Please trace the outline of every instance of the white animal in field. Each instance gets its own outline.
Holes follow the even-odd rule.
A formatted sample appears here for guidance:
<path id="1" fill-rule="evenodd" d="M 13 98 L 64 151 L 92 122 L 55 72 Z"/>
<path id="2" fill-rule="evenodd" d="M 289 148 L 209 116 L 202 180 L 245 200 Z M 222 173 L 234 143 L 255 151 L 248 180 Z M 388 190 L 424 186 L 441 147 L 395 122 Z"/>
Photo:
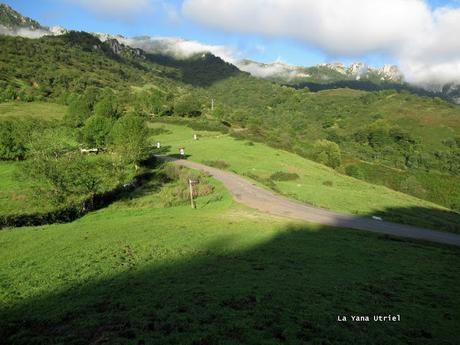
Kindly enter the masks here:
<path id="1" fill-rule="evenodd" d="M 100 151 L 100 149 L 96 148 L 89 149 L 85 149 L 81 148 L 80 151 L 81 154 L 98 154 Z"/>

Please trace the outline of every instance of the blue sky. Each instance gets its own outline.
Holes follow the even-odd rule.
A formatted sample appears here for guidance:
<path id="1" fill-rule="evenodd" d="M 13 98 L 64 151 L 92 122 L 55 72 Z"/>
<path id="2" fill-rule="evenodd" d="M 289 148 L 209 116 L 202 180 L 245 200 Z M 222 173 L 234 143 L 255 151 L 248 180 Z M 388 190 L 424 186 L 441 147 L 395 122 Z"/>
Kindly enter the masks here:
<path id="1" fill-rule="evenodd" d="M 290 64 L 306 66 L 319 63 L 340 61 L 346 63 L 361 61 L 377 67 L 385 63 L 398 63 L 396 59 L 388 54 L 378 51 L 357 56 L 334 56 L 307 42 L 285 37 L 271 37 L 253 33 L 240 33 L 211 27 L 192 20 L 181 13 L 182 0 L 165 1 L 161 0 L 140 0 L 152 2 L 152 9 L 132 16 L 106 15 L 96 12 L 81 4 L 84 0 L 0 0 L 25 15 L 37 20 L 41 23 L 48 26 L 62 26 L 69 29 L 82 30 L 92 32 L 103 32 L 128 36 L 139 36 L 143 35 L 173 37 L 199 41 L 205 44 L 229 46 L 241 53 L 243 57 L 262 62 L 272 62 L 279 59 Z M 429 0 L 429 6 L 435 8 L 446 6 L 457 7 L 459 1 L 437 0 Z"/>

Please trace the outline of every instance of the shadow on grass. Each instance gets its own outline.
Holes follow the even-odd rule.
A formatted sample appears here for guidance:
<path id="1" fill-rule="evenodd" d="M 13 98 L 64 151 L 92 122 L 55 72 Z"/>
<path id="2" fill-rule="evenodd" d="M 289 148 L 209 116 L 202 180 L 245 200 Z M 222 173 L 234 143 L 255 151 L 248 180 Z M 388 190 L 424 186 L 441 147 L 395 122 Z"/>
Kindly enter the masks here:
<path id="1" fill-rule="evenodd" d="M 440 231 L 446 231 L 460 234 L 460 214 L 450 210 L 435 209 L 419 207 L 403 208 L 396 208 L 387 208 L 381 211 L 376 211 L 374 215 L 378 216 L 386 220 L 393 222 L 424 227 L 427 228 Z"/>
<path id="2" fill-rule="evenodd" d="M 74 286 L 68 290 L 20 302 L 14 307 L 4 307 L 0 312 L 0 340 L 5 344 L 255 344 L 458 344 L 460 314 L 460 259 L 458 249 L 406 241 L 388 241 L 388 237 L 327 228 L 313 231 L 291 226 L 266 242 L 245 250 L 235 250 L 233 245 L 238 242 L 238 238 L 224 237 L 203 249 L 170 264 L 156 265 L 146 259 L 140 267 L 136 247 L 113 253 L 126 270 L 123 274 Z M 369 315 L 371 319 L 373 315 L 401 314 L 401 322 L 350 322 L 350 315 Z M 337 322 L 337 316 L 348 316 L 349 322 Z M 155 240 L 150 245 L 155 253 Z"/>

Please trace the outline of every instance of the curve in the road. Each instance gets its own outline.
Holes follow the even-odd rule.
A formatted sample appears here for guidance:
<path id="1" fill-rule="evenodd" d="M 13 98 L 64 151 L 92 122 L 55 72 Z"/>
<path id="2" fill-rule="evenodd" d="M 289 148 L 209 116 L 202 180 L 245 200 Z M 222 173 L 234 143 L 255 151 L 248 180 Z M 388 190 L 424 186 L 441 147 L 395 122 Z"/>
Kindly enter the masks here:
<path id="1" fill-rule="evenodd" d="M 432 230 L 368 218 L 337 213 L 331 211 L 313 207 L 293 201 L 281 196 L 272 193 L 259 187 L 236 174 L 224 171 L 191 161 L 175 159 L 170 157 L 160 157 L 163 159 L 188 168 L 199 170 L 208 174 L 221 181 L 238 202 L 242 203 L 248 206 L 273 215 L 291 218 L 324 225 L 346 228 L 356 229 L 402 237 L 424 240 L 451 245 L 460 246 L 460 235 Z"/>

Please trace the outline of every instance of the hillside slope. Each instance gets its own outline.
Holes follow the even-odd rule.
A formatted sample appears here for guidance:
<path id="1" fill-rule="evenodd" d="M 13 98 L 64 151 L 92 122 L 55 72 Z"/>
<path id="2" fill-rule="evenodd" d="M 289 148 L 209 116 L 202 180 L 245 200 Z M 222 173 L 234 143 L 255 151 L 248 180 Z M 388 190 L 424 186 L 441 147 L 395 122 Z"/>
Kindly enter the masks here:
<path id="1" fill-rule="evenodd" d="M 246 209 L 233 203 L 221 185 L 214 182 L 215 194 L 197 200 L 198 209 L 192 210 L 187 203 L 163 207 L 164 198 L 174 186 L 147 186 L 113 205 L 70 224 L 0 231 L 0 274 L 2 278 L 0 293 L 0 336 L 4 345 L 40 343 L 88 344 L 102 341 L 113 344 L 198 344 L 205 339 L 209 343 L 242 343 L 251 345 L 306 342 L 372 344 L 382 343 L 405 344 L 409 338 L 419 344 L 455 343 L 459 336 L 457 324 L 460 317 L 459 251 L 455 248 L 389 238 L 355 231 L 290 222 Z M 353 327 L 343 327 L 336 315 L 367 314 L 369 309 L 380 315 L 400 314 L 401 322 L 377 322 L 355 323 Z"/>
<path id="2" fill-rule="evenodd" d="M 127 112 L 134 111 L 145 116 L 173 115 L 180 116 L 195 116 L 222 121 L 235 128 L 242 127 L 241 135 L 315 159 L 315 145 L 319 139 L 337 143 L 342 153 L 340 172 L 354 171 L 352 176 L 379 184 L 456 209 L 460 209 L 459 157 L 460 153 L 460 109 L 439 99 L 392 91 L 369 92 L 341 89 L 312 93 L 305 90 L 296 90 L 252 77 L 210 54 L 200 54 L 188 59 L 179 59 L 127 47 L 112 39 L 101 42 L 98 38 L 86 33 L 70 32 L 64 35 L 33 40 L 15 37 L 0 36 L 0 42 L 3 48 L 0 53 L 0 100 L 51 100 L 66 104 L 73 94 L 96 94 L 92 89 L 111 88 L 116 91 L 120 108 Z M 214 111 L 210 108 L 214 98 Z"/>
<path id="3" fill-rule="evenodd" d="M 334 170 L 283 150 L 274 149 L 265 145 L 244 140 L 239 140 L 217 132 L 201 131 L 172 124 L 152 123 L 153 133 L 152 142 L 160 142 L 163 146 L 162 152 L 176 154 L 180 147 L 184 147 L 187 155 L 190 160 L 234 172 L 266 188 L 307 204 L 344 213 L 368 216 L 377 215 L 387 220 L 441 230 L 459 232 L 460 214 L 448 210 L 438 205 L 380 186 L 370 184 L 338 173 Z M 196 142 L 193 138 L 193 134 L 197 134 L 199 138 Z"/>

